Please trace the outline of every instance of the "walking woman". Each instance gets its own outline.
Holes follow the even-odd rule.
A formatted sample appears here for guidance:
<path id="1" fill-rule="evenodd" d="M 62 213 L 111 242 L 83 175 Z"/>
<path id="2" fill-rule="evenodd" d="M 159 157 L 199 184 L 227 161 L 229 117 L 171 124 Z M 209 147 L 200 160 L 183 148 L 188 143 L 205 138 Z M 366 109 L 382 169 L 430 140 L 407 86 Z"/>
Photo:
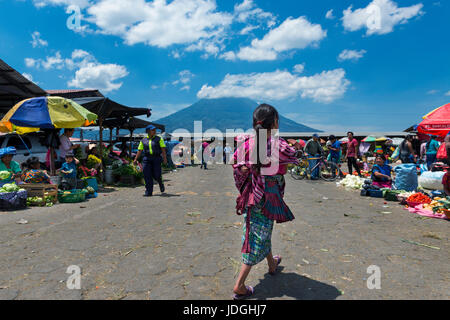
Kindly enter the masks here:
<path id="1" fill-rule="evenodd" d="M 291 163 L 297 163 L 296 151 L 285 140 L 272 136 L 279 127 L 278 123 L 279 117 L 277 110 L 273 106 L 262 104 L 253 113 L 253 127 L 257 134 L 238 141 L 240 145 L 235 153 L 234 178 L 240 194 L 237 199 L 237 215 L 244 215 L 242 258 L 243 262 L 239 276 L 234 287 L 234 294 L 233 299 L 238 300 L 244 299 L 254 294 L 254 288 L 245 285 L 245 281 L 252 267 L 267 258 L 269 274 L 275 275 L 276 269 L 282 260 L 281 256 L 272 256 L 271 238 L 274 222 L 281 223 L 294 220 L 294 216 L 283 200 L 285 184 L 284 176 L 287 172 L 287 165 Z M 260 154 L 264 152 L 263 148 L 267 148 L 267 158 L 260 159 Z"/>

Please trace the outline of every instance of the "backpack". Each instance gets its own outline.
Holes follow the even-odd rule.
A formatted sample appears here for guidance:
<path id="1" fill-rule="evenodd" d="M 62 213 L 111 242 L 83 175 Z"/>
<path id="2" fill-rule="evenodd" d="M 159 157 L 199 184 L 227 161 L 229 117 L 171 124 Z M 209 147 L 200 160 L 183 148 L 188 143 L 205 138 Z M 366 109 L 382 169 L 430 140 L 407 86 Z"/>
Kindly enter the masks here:
<path id="1" fill-rule="evenodd" d="M 436 158 L 440 160 L 447 159 L 447 152 L 446 143 L 442 143 L 438 150 Z"/>

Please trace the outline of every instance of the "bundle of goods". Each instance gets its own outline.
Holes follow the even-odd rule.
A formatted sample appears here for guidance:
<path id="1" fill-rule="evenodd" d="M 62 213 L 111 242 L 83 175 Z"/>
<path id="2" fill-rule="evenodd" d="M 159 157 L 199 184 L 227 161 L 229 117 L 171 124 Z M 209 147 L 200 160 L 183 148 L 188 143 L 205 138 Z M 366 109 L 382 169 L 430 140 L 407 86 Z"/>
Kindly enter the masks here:
<path id="1" fill-rule="evenodd" d="M 89 186 L 84 189 L 81 191 L 85 193 L 85 197 L 86 199 L 95 198 L 98 196 L 97 193 L 93 187 Z"/>
<path id="2" fill-rule="evenodd" d="M 422 173 L 418 180 L 419 184 L 419 186 L 425 189 L 434 190 L 443 190 L 443 186 L 442 181 L 443 177 L 446 173 L 441 171 L 439 172 L 435 172 L 427 171 Z"/>
<path id="3" fill-rule="evenodd" d="M 405 191 L 403 190 L 387 190 L 384 197 L 386 201 L 399 201 L 398 196 L 403 193 L 405 193 Z M 411 194 L 407 196 L 409 197 Z"/>
<path id="4" fill-rule="evenodd" d="M 368 179 L 364 181 L 364 185 L 362 186 L 361 195 L 362 196 L 367 196 L 379 198 L 383 198 L 384 194 L 383 190 L 382 190 L 377 186 L 373 185 L 373 184 L 372 180 Z"/>
<path id="5" fill-rule="evenodd" d="M 408 197 L 406 201 L 409 207 L 415 207 L 421 204 L 430 204 L 432 201 L 432 199 L 426 195 L 422 193 L 414 193 L 414 194 L 409 197 Z"/>
<path id="6" fill-rule="evenodd" d="M 400 190 L 411 191 L 415 191 L 418 187 L 418 181 L 417 168 L 415 164 L 404 164 L 397 166 L 394 170 L 396 174 L 395 185 L 395 189 Z"/>
<path id="7" fill-rule="evenodd" d="M 18 187 L 14 182 L 10 184 L 4 184 L 0 191 L 0 210 L 8 211 L 11 210 L 16 210 L 23 209 L 27 207 L 27 191 Z"/>
<path id="8" fill-rule="evenodd" d="M 364 179 L 357 176 L 351 175 L 347 175 L 344 179 L 339 182 L 337 182 L 337 186 L 342 186 L 348 188 L 357 190 L 361 189 L 364 183 Z"/>

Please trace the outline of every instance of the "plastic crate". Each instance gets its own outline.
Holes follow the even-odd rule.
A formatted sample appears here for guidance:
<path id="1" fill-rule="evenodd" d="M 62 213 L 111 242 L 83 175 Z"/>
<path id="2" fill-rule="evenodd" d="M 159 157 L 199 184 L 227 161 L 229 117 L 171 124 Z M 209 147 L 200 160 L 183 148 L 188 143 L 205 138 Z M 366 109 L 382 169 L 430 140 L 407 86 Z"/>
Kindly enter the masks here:
<path id="1" fill-rule="evenodd" d="M 86 193 L 81 190 L 71 190 L 73 191 L 59 192 L 58 193 L 58 201 L 61 203 L 75 203 L 84 202 L 86 199 Z M 70 192 L 71 193 L 66 193 L 66 192 Z"/>
<path id="2" fill-rule="evenodd" d="M 369 190 L 369 195 L 370 197 L 379 198 L 383 198 L 383 191 L 379 190 Z"/>

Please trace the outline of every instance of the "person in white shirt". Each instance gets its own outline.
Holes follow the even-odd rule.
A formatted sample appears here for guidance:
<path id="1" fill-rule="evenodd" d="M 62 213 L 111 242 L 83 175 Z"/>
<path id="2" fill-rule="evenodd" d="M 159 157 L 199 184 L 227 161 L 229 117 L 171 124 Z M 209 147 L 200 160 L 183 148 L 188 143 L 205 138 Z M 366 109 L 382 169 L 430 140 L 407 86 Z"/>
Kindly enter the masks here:
<path id="1" fill-rule="evenodd" d="M 79 143 L 75 145 L 70 141 L 70 137 L 72 137 L 74 132 L 74 129 L 64 129 L 64 133 L 60 137 L 59 157 L 59 161 L 62 165 L 65 161 L 66 154 L 71 152 L 76 149 L 80 147 Z"/>

